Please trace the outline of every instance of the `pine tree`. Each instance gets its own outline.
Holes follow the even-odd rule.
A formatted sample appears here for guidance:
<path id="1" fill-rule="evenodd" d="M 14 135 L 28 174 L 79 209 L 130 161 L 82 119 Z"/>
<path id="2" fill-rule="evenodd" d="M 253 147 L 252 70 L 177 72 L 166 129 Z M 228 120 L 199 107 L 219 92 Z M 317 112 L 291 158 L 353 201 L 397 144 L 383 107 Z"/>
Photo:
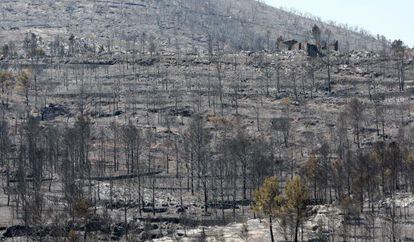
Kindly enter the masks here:
<path id="1" fill-rule="evenodd" d="M 306 201 L 308 197 L 308 192 L 305 185 L 300 177 L 296 176 L 287 183 L 285 190 L 285 209 L 290 213 L 294 215 L 295 221 L 295 237 L 294 241 L 297 242 L 298 240 L 298 232 L 299 226 L 306 214 Z"/>
<path id="2" fill-rule="evenodd" d="M 272 217 L 273 218 L 277 216 L 282 212 L 284 202 L 283 201 L 283 197 L 279 190 L 279 183 L 277 177 L 273 176 L 266 179 L 263 184 L 262 187 L 258 189 L 255 193 L 255 199 L 254 210 L 263 213 L 267 216 L 269 216 L 269 227 L 270 231 L 271 241 L 274 242 Z"/>

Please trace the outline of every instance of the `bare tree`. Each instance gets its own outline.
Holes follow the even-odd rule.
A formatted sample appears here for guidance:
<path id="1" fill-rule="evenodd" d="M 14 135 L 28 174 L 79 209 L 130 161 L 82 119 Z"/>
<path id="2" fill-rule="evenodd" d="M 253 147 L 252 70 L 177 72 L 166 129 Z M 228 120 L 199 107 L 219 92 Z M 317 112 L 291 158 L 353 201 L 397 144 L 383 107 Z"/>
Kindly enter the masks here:
<path id="1" fill-rule="evenodd" d="M 364 118 L 364 111 L 365 107 L 363 103 L 358 99 L 357 98 L 353 98 L 348 104 L 346 108 L 347 112 L 347 114 L 350 120 L 354 130 L 354 134 L 356 138 L 357 147 L 360 148 L 360 133 L 361 123 Z"/>

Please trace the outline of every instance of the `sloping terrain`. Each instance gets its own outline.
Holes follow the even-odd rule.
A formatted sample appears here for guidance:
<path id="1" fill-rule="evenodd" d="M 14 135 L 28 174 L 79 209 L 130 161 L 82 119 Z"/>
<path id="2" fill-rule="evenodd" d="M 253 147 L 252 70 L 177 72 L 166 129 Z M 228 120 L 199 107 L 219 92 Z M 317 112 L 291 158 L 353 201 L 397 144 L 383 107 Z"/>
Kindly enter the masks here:
<path id="1" fill-rule="evenodd" d="M 278 176 L 281 192 L 293 177 L 301 177 L 308 192 L 300 224 L 303 238 L 309 240 L 412 240 L 414 171 L 413 105 L 414 71 L 413 51 L 406 48 L 401 56 L 387 45 L 384 53 L 382 44 L 370 37 L 318 22 L 247 0 L 193 1 L 87 1 L 5 0 L 0 2 L 2 13 L 0 40 L 1 49 L 0 70 L 1 91 L 0 118 L 0 227 L 3 240 L 64 241 L 136 241 L 158 239 L 162 241 L 270 241 L 268 216 L 251 209 L 255 204 L 254 192 L 267 177 Z M 316 22 L 324 32 L 328 27 L 339 43 L 349 42 L 350 51 L 323 50 L 323 55 L 310 58 L 304 50 L 276 50 L 275 43 L 279 36 L 301 40 L 311 38 L 308 31 Z M 290 213 L 287 222 L 275 217 L 274 228 L 276 238 L 283 241 L 293 237 L 295 216 Z"/>
<path id="2" fill-rule="evenodd" d="M 178 49 L 185 52 L 209 51 L 209 41 L 215 50 L 250 50 L 275 49 L 276 38 L 307 40 L 311 38 L 309 32 L 314 24 L 318 24 L 323 31 L 330 30 L 331 34 L 330 40 L 339 40 L 341 48 L 348 49 L 375 49 L 382 48 L 381 42 L 370 36 L 347 29 L 333 26 L 316 20 L 299 16 L 250 0 L 212 0 L 202 1 L 190 0 L 130 1 L 126 0 L 110 1 L 105 0 L 90 1 L 38 0 L 34 1 L 28 0 L 5 0 L 0 3 L 2 11 L 2 16 L 0 37 L 3 44 L 10 40 L 19 42 L 23 40 L 26 33 L 30 31 L 38 34 L 46 40 L 50 40 L 59 36 L 67 41 L 72 34 L 76 37 L 83 38 L 86 44 L 95 45 L 96 50 L 100 44 L 107 48 L 129 50 L 141 46 L 155 44 L 157 51 L 174 51 Z"/>

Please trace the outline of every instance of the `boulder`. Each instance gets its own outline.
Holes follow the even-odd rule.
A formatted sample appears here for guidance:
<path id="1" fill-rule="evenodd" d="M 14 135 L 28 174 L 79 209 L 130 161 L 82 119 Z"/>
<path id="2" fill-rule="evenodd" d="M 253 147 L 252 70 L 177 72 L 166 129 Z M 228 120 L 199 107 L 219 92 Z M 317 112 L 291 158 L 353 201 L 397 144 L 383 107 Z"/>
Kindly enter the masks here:
<path id="1" fill-rule="evenodd" d="M 50 104 L 41 109 L 41 119 L 44 120 L 49 121 L 54 119 L 59 116 L 66 116 L 70 113 L 69 112 L 65 106 L 58 104 Z"/>

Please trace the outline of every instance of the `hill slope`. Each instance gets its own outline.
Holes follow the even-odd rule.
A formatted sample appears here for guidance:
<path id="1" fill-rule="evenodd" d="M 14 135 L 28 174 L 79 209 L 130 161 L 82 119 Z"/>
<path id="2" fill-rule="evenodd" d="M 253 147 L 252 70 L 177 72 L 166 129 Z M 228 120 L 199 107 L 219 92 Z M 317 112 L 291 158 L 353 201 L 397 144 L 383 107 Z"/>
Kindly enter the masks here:
<path id="1" fill-rule="evenodd" d="M 337 27 L 308 18 L 303 17 L 250 0 L 208 0 L 204 1 L 190 0 L 160 0 L 156 1 L 136 0 L 97 0 L 93 1 L 39 0 L 2 0 L 0 4 L 2 15 L 0 40 L 3 44 L 9 41 L 23 40 L 24 34 L 30 31 L 37 33 L 45 39 L 51 39 L 59 36 L 67 40 L 71 34 L 91 42 L 114 48 L 129 49 L 131 45 L 148 46 L 153 43 L 158 51 L 164 51 L 182 50 L 189 51 L 207 51 L 211 42 L 210 48 L 230 51 L 237 50 L 259 50 L 267 48 L 273 49 L 277 38 L 281 36 L 285 39 L 294 38 L 300 40 L 310 39 L 309 31 L 314 24 L 319 25 L 323 31 L 329 29 L 332 33 L 332 39 L 338 39 L 342 48 L 361 49 L 374 49 L 381 45 L 375 38 L 343 28 Z"/>

